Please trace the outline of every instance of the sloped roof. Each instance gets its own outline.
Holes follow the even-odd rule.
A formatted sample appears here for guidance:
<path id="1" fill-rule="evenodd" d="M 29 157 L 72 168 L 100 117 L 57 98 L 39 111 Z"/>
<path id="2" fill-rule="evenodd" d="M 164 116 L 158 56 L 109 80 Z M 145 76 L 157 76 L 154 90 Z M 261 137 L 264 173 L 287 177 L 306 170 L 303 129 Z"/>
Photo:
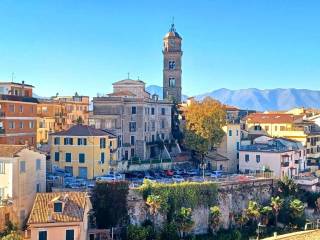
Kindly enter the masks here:
<path id="1" fill-rule="evenodd" d="M 124 91 L 121 91 L 113 93 L 108 94 L 108 96 L 113 97 L 111 96 L 115 97 L 120 96 L 118 97 L 125 96 L 132 96 L 132 97 L 136 96 L 135 94 L 130 91 L 126 91 L 128 90 Z"/>
<path id="2" fill-rule="evenodd" d="M 37 98 L 22 96 L 10 95 L 4 94 L 0 94 L 0 100 L 13 101 L 25 102 L 34 103 L 39 103 L 39 102 Z"/>
<path id="3" fill-rule="evenodd" d="M 123 79 L 125 80 L 121 80 L 113 83 L 112 85 L 124 85 L 122 84 L 129 85 L 137 85 L 146 84 L 143 81 L 139 80 L 127 79 Z"/>
<path id="4" fill-rule="evenodd" d="M 55 222 L 79 222 L 83 221 L 87 198 L 87 192 L 51 192 L 49 193 L 37 193 L 30 216 L 28 220 L 28 224 L 50 223 Z M 64 205 L 62 213 L 57 213 L 53 211 L 53 205 L 52 207 L 53 201 L 64 201 Z"/>
<path id="5" fill-rule="evenodd" d="M 22 150 L 28 147 L 25 145 L 14 145 L 0 144 L 0 157 L 13 157 L 17 154 Z"/>
<path id="6" fill-rule="evenodd" d="M 297 120 L 301 119 L 304 117 L 301 115 L 285 114 L 279 113 L 254 113 L 247 116 L 246 119 L 248 123 L 293 123 Z"/>
<path id="7" fill-rule="evenodd" d="M 68 130 L 57 132 L 51 134 L 49 135 L 58 136 L 107 136 L 114 137 L 114 136 L 107 132 L 100 129 L 97 129 L 93 127 L 86 125 L 78 124 L 69 128 Z"/>

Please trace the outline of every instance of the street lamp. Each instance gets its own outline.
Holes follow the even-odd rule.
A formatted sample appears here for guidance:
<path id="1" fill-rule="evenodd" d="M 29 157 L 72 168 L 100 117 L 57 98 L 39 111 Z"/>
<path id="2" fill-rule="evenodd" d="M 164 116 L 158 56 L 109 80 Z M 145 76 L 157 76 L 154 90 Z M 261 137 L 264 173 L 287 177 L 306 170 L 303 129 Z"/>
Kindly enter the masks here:
<path id="1" fill-rule="evenodd" d="M 200 168 L 202 169 L 203 177 L 203 182 L 205 179 L 205 170 L 207 166 L 207 165 L 208 164 L 203 161 L 204 162 L 200 163 Z"/>

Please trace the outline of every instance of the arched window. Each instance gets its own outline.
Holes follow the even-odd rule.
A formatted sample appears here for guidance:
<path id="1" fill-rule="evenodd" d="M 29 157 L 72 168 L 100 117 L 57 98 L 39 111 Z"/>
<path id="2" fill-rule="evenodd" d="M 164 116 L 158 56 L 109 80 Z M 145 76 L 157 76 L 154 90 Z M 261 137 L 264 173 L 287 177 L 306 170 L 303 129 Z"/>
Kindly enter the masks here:
<path id="1" fill-rule="evenodd" d="M 175 78 L 171 77 L 169 79 L 169 86 L 171 87 L 175 87 L 176 85 Z"/>

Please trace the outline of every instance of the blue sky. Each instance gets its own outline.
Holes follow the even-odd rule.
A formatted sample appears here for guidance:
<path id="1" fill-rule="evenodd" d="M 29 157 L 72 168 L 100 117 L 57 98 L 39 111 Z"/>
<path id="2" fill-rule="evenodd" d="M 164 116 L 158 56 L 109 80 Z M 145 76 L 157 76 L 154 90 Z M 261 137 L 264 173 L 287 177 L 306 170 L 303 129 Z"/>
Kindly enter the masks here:
<path id="1" fill-rule="evenodd" d="M 62 95 L 68 95 L 77 92 L 86 95 L 94 96 L 98 93 L 106 93 L 112 90 L 111 82 L 126 78 L 128 71 L 132 79 L 139 77 L 148 84 L 162 85 L 162 38 L 168 30 L 174 15 L 177 31 L 183 36 L 183 92 L 190 96 L 220 88 L 238 89 L 243 88 L 299 88 L 320 89 L 320 13 L 320 1 L 282 0 L 163 0 L 159 1 L 141 0 L 122 1 L 118 0 L 94 0 L 90 1 L 78 0 L 54 0 L 24 1 L 0 0 L 0 80 L 10 80 L 12 71 L 15 73 L 15 81 L 25 81 L 34 85 L 36 94 L 43 96 L 51 96 L 58 92 Z"/>

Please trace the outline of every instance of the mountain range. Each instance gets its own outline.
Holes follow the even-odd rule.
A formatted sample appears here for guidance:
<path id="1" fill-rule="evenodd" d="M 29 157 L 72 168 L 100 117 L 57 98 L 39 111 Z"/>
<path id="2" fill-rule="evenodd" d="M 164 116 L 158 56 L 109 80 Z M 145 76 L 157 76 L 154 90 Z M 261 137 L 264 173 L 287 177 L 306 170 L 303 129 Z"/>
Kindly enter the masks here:
<path id="1" fill-rule="evenodd" d="M 232 90 L 224 88 L 213 90 L 213 91 L 198 95 L 194 96 L 197 100 L 201 100 L 207 97 L 211 97 L 225 104 L 235 106 L 242 109 L 246 109 L 262 111 L 271 110 L 287 110 L 295 107 L 316 108 L 320 108 L 320 91 L 315 90 L 303 89 L 297 89 L 291 88 L 285 89 L 281 88 L 271 89 L 262 89 L 250 88 L 246 89 Z M 150 93 L 159 95 L 160 98 L 162 98 L 162 87 L 155 85 L 149 85 L 146 90 Z M 183 95 L 183 101 L 189 96 Z"/>

